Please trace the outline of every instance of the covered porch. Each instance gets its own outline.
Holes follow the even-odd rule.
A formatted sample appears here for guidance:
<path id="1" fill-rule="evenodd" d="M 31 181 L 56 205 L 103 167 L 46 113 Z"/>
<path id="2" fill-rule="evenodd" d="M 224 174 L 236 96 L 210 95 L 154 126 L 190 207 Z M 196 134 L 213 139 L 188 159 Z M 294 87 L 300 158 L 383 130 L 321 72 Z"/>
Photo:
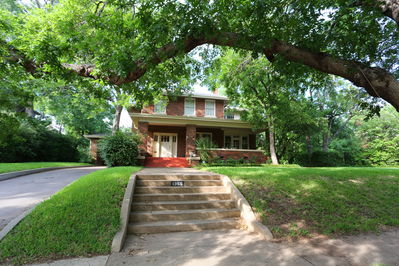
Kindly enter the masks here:
<path id="1" fill-rule="evenodd" d="M 186 158 L 190 166 L 199 163 L 199 158 L 195 143 L 198 138 L 209 138 L 217 147 L 211 150 L 214 155 L 221 159 L 245 159 L 256 158 L 258 163 L 264 163 L 266 160 L 263 151 L 256 149 L 256 134 L 251 130 L 251 126 L 247 123 L 243 121 L 220 119 L 206 119 L 190 118 L 184 117 L 184 121 L 179 118 L 162 117 L 156 120 L 152 117 L 145 117 L 148 119 L 133 119 L 134 125 L 134 130 L 142 136 L 141 156 L 143 160 L 146 158 L 155 158 L 151 160 L 159 160 L 157 158 Z"/>

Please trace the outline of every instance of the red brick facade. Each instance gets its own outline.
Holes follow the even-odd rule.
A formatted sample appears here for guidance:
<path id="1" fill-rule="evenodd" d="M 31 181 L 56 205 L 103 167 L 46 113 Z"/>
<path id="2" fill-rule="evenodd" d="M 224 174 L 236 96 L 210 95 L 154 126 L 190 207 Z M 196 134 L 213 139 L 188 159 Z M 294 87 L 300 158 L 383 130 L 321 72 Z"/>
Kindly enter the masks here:
<path id="1" fill-rule="evenodd" d="M 200 98 L 196 99 L 196 116 L 199 117 L 204 117 L 205 115 L 205 99 L 201 99 Z"/>
<path id="2" fill-rule="evenodd" d="M 259 151 L 247 150 L 249 151 L 241 150 L 215 150 L 210 152 L 214 155 L 216 158 L 216 156 L 222 159 L 229 159 L 227 158 L 236 159 L 236 160 L 242 158 L 246 160 L 255 160 L 257 164 L 258 163 L 265 163 L 267 160 L 267 156 L 264 155 L 263 151 Z"/>
<path id="3" fill-rule="evenodd" d="M 216 117 L 218 118 L 222 118 L 223 120 L 224 116 L 224 101 L 220 100 L 216 100 L 216 104 L 215 102 L 216 108 L 215 106 L 216 110 Z"/>
<path id="4" fill-rule="evenodd" d="M 186 157 L 191 157 L 191 154 L 195 153 L 196 148 L 195 144 L 196 138 L 196 126 L 194 125 L 187 125 L 186 128 Z"/>
<path id="5" fill-rule="evenodd" d="M 170 100 L 166 107 L 166 115 L 179 116 L 184 116 L 184 107 L 185 97 L 177 97 Z M 195 98 L 196 103 L 195 104 L 196 117 L 205 117 L 205 99 L 201 98 Z M 224 118 L 224 100 L 215 100 L 215 110 L 216 118 Z M 154 114 L 154 105 L 149 105 L 144 107 L 141 111 L 136 108 L 131 108 L 130 111 L 136 113 Z"/>
<path id="6" fill-rule="evenodd" d="M 140 150 L 140 154 L 144 156 L 148 156 L 152 154 L 152 148 L 151 150 L 152 144 L 152 132 L 149 132 L 148 127 L 149 127 L 149 123 L 147 122 L 139 122 L 138 125 L 138 130 L 140 133 L 141 137 L 141 141 L 142 143 L 139 148 Z"/>
<path id="7" fill-rule="evenodd" d="M 139 120 L 134 122 L 138 132 L 142 135 L 141 155 L 152 158 L 153 154 L 154 133 L 177 133 L 177 149 L 173 156 L 182 157 L 190 157 L 197 154 L 195 142 L 197 133 L 212 133 L 212 140 L 216 145 L 219 150 L 213 151 L 214 155 L 225 159 L 229 158 L 236 159 L 244 158 L 250 160 L 256 158 L 257 163 L 264 163 L 267 158 L 259 151 L 255 151 L 256 147 L 256 135 L 250 133 L 248 127 L 243 127 L 233 128 L 227 123 L 227 127 L 207 126 L 220 123 L 221 122 L 205 116 L 206 97 L 193 97 L 195 100 L 195 117 L 202 117 L 199 123 L 191 117 L 187 124 L 179 120 L 170 125 L 167 123 L 172 119 L 161 117 L 154 116 L 153 120 L 149 119 L 150 123 Z M 185 97 L 179 96 L 170 98 L 164 113 L 157 115 L 178 116 L 184 116 L 185 102 Z M 225 133 L 230 136 L 248 136 L 248 148 L 251 150 L 229 150 L 225 149 L 224 138 Z M 219 119 L 224 119 L 225 100 L 216 97 L 213 99 L 210 97 L 215 103 L 215 116 Z M 152 114 L 156 115 L 154 112 L 154 105 L 149 105 L 140 110 L 132 108 L 129 110 L 134 113 Z M 190 159 L 190 164 L 194 164 L 199 161 L 194 158 Z M 158 156 L 157 153 L 154 157 Z"/>
<path id="8" fill-rule="evenodd" d="M 166 113 L 167 115 L 178 116 L 183 116 L 184 114 L 184 97 L 177 97 L 177 99 L 172 100 L 172 98 L 169 102 L 166 108 Z"/>
<path id="9" fill-rule="evenodd" d="M 101 139 L 95 138 L 91 138 L 90 141 L 90 154 L 92 161 L 93 164 L 98 165 L 103 165 L 104 162 L 100 156 L 98 148 L 98 141 Z"/>

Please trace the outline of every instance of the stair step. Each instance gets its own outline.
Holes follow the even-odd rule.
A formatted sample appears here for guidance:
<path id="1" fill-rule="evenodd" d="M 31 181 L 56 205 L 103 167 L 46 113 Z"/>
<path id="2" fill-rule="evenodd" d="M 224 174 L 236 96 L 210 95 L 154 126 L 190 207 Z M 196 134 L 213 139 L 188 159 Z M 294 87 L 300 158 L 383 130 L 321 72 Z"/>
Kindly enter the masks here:
<path id="1" fill-rule="evenodd" d="M 238 228 L 240 225 L 239 219 L 235 218 L 229 219 L 207 220 L 197 220 L 175 221 L 149 222 L 137 223 L 130 223 L 128 227 L 128 232 L 131 233 L 141 234 L 152 233 L 166 233 L 173 232 L 196 231 L 216 229 L 231 229 Z"/>
<path id="2" fill-rule="evenodd" d="M 212 201 L 171 201 L 149 202 L 132 202 L 132 210 L 137 211 L 152 211 L 167 210 L 171 210 L 204 209 L 227 208 L 235 208 L 235 202 L 232 200 L 216 200 Z"/>
<path id="3" fill-rule="evenodd" d="M 184 186 L 190 186 L 188 187 L 195 186 L 222 186 L 223 184 L 221 180 L 185 180 L 184 182 Z M 146 186 L 157 186 L 155 187 L 164 186 L 170 186 L 172 180 L 138 180 L 136 181 L 136 185 L 137 187 Z"/>
<path id="4" fill-rule="evenodd" d="M 183 174 L 185 175 L 179 174 L 161 174 L 145 175 L 142 174 L 137 176 L 137 181 L 142 180 L 169 180 L 173 181 L 184 180 L 220 180 L 220 176 L 219 175 L 205 174 Z"/>
<path id="5" fill-rule="evenodd" d="M 165 201 L 192 201 L 199 200 L 197 201 L 206 200 L 227 200 L 231 199 L 231 197 L 230 193 L 224 193 L 216 192 L 214 193 L 179 193 L 173 194 L 175 193 L 165 194 L 134 194 L 133 201 L 136 202 L 144 202 Z"/>
<path id="6" fill-rule="evenodd" d="M 203 209 L 199 210 L 179 210 L 157 211 L 135 212 L 130 212 L 130 222 L 146 222 L 165 221 L 169 221 L 202 219 L 204 220 L 217 219 L 221 219 L 239 217 L 240 213 L 239 209 Z"/>
<path id="7" fill-rule="evenodd" d="M 135 192 L 135 194 L 148 194 L 153 193 L 157 194 L 162 193 L 198 193 L 221 192 L 225 192 L 226 188 L 223 186 L 210 186 L 188 187 L 169 187 L 163 186 L 165 187 L 136 187 Z"/>

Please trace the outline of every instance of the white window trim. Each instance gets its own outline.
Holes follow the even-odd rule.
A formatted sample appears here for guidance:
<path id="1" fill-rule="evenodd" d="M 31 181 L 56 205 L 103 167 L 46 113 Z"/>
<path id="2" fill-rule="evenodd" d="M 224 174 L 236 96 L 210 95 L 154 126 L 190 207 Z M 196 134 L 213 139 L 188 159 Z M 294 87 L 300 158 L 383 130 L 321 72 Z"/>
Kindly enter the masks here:
<path id="1" fill-rule="evenodd" d="M 216 101 L 214 100 L 210 100 L 206 99 L 205 101 L 204 108 L 204 116 L 207 117 L 216 117 Z M 213 115 L 207 115 L 206 112 L 206 108 L 207 102 L 212 102 L 213 104 Z"/>
<path id="2" fill-rule="evenodd" d="M 187 116 L 196 116 L 196 99 L 194 98 L 185 98 L 184 103 L 184 115 Z M 186 104 L 187 100 L 193 100 L 194 104 L 194 110 L 193 114 L 186 114 Z"/>
<path id="3" fill-rule="evenodd" d="M 237 148 L 228 148 L 226 147 L 225 138 L 226 136 L 230 136 L 231 138 L 231 146 L 233 147 L 233 137 L 235 136 L 239 136 L 239 149 L 248 150 L 250 146 L 249 143 L 249 135 L 243 134 L 245 135 L 230 134 L 226 134 L 225 136 L 224 134 L 223 141 L 223 147 L 226 149 L 235 149 Z M 247 137 L 247 143 L 248 147 L 247 149 L 243 149 L 242 146 L 243 141 L 242 140 L 243 137 Z"/>

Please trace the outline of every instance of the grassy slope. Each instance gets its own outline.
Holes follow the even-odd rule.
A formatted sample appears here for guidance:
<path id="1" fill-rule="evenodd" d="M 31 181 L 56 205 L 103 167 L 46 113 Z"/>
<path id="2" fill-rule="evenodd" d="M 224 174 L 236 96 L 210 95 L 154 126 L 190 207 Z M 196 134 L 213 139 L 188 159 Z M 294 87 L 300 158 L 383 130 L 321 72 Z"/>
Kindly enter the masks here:
<path id="1" fill-rule="evenodd" d="M 0 174 L 3 173 L 18 171 L 33 169 L 51 167 L 58 167 L 71 166 L 90 165 L 86 163 L 66 162 L 25 162 L 23 163 L 0 163 Z"/>
<path id="2" fill-rule="evenodd" d="M 29 215 L 0 242 L 0 264 L 6 260 L 11 260 L 13 264 L 18 264 L 49 259 L 77 256 L 86 256 L 109 253 L 112 239 L 119 227 L 120 205 L 130 174 L 140 169 L 139 167 L 117 167 L 97 171 L 83 177 L 74 182 L 41 204 Z"/>
<path id="3" fill-rule="evenodd" d="M 251 204 L 261 216 L 264 223 L 270 227 L 276 237 L 282 239 L 314 236 L 318 234 L 352 234 L 361 232 L 378 231 L 388 226 L 399 226 L 399 170 L 395 169 L 373 168 L 294 168 L 240 167 L 210 167 L 204 169 L 230 176 Z"/>

